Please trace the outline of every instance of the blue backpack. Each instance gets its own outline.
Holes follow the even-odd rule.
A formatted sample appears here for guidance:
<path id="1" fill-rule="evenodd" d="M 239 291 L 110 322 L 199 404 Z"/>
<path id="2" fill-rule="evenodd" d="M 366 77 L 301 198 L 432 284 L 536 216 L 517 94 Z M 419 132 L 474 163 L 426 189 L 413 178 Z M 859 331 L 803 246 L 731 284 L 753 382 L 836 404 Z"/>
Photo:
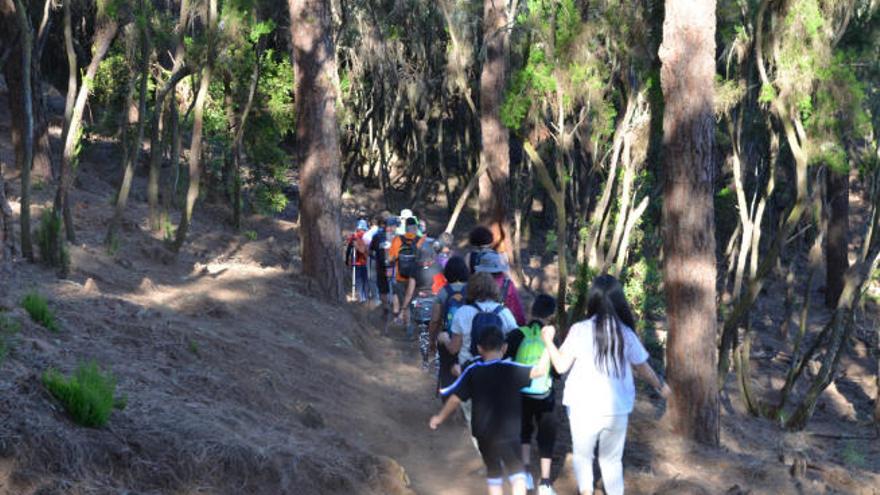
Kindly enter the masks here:
<path id="1" fill-rule="evenodd" d="M 445 301 L 443 311 L 445 317 L 444 330 L 451 333 L 453 320 L 457 310 L 465 305 L 466 301 L 466 284 L 459 292 L 452 288 L 450 284 L 446 284 L 443 288 L 445 296 Z"/>
<path id="2" fill-rule="evenodd" d="M 503 304 L 499 304 L 491 311 L 485 311 L 475 303 L 472 306 L 476 308 L 477 313 L 474 317 L 471 324 L 470 343 L 470 352 L 475 358 L 479 356 L 479 352 L 477 348 L 477 342 L 479 342 L 482 331 L 486 328 L 494 326 L 503 329 L 505 324 L 499 314 L 505 309 Z"/>

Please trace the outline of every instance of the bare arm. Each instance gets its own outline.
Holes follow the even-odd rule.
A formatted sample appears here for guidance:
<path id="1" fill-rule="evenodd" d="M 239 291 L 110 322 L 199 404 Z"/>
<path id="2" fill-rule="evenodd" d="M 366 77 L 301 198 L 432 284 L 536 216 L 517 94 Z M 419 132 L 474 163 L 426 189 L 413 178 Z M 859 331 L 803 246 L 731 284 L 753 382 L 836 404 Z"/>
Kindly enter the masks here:
<path id="1" fill-rule="evenodd" d="M 449 352 L 452 354 L 458 353 L 461 349 L 463 342 L 463 338 L 461 334 L 454 333 L 450 338 L 444 340 L 444 344 Z"/>
<path id="2" fill-rule="evenodd" d="M 430 418 L 429 426 L 432 430 L 436 430 L 460 404 L 461 400 L 454 394 L 452 394 L 443 407 L 438 413 Z"/>
<path id="3" fill-rule="evenodd" d="M 432 316 L 429 325 L 429 342 L 430 350 L 432 351 L 436 350 L 438 336 L 441 330 L 441 322 L 443 310 L 443 305 L 438 302 L 435 302 L 432 309 Z"/>
<path id="4" fill-rule="evenodd" d="M 668 398 L 671 392 L 669 386 L 661 379 L 657 375 L 651 366 L 646 362 L 637 365 L 633 365 L 633 369 L 636 375 L 647 382 L 658 391 L 663 398 Z"/>
<path id="5" fill-rule="evenodd" d="M 570 369 L 574 362 L 574 357 L 561 352 L 556 346 L 552 339 L 555 337 L 555 328 L 551 326 L 545 326 L 542 330 L 542 337 L 544 341 L 547 353 L 556 371 L 560 374 L 564 374 Z"/>

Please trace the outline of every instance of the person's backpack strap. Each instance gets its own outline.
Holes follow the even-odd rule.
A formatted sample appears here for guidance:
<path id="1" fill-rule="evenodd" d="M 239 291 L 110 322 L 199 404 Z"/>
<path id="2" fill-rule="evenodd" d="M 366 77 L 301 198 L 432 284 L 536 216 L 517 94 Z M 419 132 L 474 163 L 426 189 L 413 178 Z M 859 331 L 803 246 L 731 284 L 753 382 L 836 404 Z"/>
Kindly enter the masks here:
<path id="1" fill-rule="evenodd" d="M 501 300 L 500 302 L 502 306 L 505 306 L 507 295 L 509 292 L 511 281 L 510 277 L 505 277 L 501 290 Z"/>
<path id="2" fill-rule="evenodd" d="M 501 312 L 505 309 L 505 306 L 503 304 L 499 304 L 493 309 L 492 313 L 496 315 L 500 316 Z"/>

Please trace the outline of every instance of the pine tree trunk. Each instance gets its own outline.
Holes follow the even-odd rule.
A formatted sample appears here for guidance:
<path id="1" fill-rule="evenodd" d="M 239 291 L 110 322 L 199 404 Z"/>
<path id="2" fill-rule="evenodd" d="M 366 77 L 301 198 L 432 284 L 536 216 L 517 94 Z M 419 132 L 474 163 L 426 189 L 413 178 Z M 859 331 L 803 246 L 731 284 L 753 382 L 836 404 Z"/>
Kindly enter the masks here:
<path id="1" fill-rule="evenodd" d="M 11 207 L 6 198 L 6 185 L 3 174 L 4 164 L 0 161 L 0 262 L 11 259 L 14 253 L 13 220 L 13 212 Z"/>
<path id="2" fill-rule="evenodd" d="M 714 165 L 713 157 L 714 133 L 713 93 L 715 42 L 715 0 L 666 0 L 663 41 L 659 54 L 662 63 L 661 84 L 665 100 L 664 135 L 665 176 L 663 212 L 664 283 L 666 290 L 668 324 L 667 367 L 669 382 L 673 391 L 667 414 L 673 429 L 684 437 L 711 445 L 719 444 L 720 416 L 716 367 L 716 319 L 715 282 L 716 274 L 713 195 Z"/>
<path id="3" fill-rule="evenodd" d="M 208 11 L 206 22 L 209 31 L 207 62 L 202 71 L 200 83 L 194 106 L 194 122 L 191 140 L 189 162 L 189 181 L 185 205 L 172 249 L 178 253 L 186 238 L 192 219 L 193 210 L 199 194 L 202 154 L 202 138 L 204 109 L 213 69 L 217 18 L 217 0 L 209 0 Z"/>
<path id="4" fill-rule="evenodd" d="M 829 168 L 826 178 L 828 200 L 830 211 L 825 249 L 826 253 L 826 278 L 825 305 L 830 308 L 835 308 L 844 286 L 844 280 L 849 264 L 848 252 L 849 206 L 849 178 L 847 170 L 840 173 Z"/>
<path id="5" fill-rule="evenodd" d="M 33 34 L 27 12 L 21 0 L 15 0 L 15 6 L 19 30 L 21 34 L 19 46 L 20 51 L 14 59 L 20 60 L 20 96 L 23 108 L 21 135 L 22 147 L 20 168 L 21 172 L 21 202 L 20 214 L 21 236 L 21 247 L 22 255 L 29 260 L 33 260 L 33 252 L 30 228 L 30 209 L 31 171 L 33 163 L 34 141 L 34 123 L 32 85 L 31 75 L 33 46 Z M 17 99 L 10 92 L 9 101 Z M 8 62 L 6 69 L 10 66 Z"/>
<path id="6" fill-rule="evenodd" d="M 513 259 L 512 246 L 510 235 L 509 202 L 510 189 L 509 184 L 510 167 L 509 162 L 509 132 L 501 121 L 500 110 L 506 87 L 506 77 L 508 62 L 509 38 L 508 33 L 507 2 L 499 0 L 484 0 L 483 35 L 483 46 L 485 53 L 480 80 L 480 119 L 481 141 L 480 162 L 486 169 L 486 174 L 479 177 L 479 220 L 493 231 L 498 250 L 507 253 L 509 259 Z"/>
<path id="7" fill-rule="evenodd" d="M 303 272 L 315 285 L 316 292 L 330 300 L 344 301 L 343 264 L 339 255 L 341 203 L 340 152 L 336 113 L 336 105 L 338 86 L 334 44 L 332 39 L 329 2 L 322 0 L 289 0 L 293 57 L 295 69 L 296 158 L 300 165 L 301 174 L 300 195 L 300 229 Z"/>

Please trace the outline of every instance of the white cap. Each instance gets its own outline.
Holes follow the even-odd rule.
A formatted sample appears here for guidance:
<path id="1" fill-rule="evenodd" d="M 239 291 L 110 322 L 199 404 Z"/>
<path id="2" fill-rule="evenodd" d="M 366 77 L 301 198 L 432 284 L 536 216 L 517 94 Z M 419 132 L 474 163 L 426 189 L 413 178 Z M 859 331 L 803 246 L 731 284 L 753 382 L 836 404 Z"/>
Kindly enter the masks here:
<path id="1" fill-rule="evenodd" d="M 400 215 L 401 220 L 405 220 L 414 216 L 412 211 L 409 209 L 405 209 L 401 210 Z"/>

